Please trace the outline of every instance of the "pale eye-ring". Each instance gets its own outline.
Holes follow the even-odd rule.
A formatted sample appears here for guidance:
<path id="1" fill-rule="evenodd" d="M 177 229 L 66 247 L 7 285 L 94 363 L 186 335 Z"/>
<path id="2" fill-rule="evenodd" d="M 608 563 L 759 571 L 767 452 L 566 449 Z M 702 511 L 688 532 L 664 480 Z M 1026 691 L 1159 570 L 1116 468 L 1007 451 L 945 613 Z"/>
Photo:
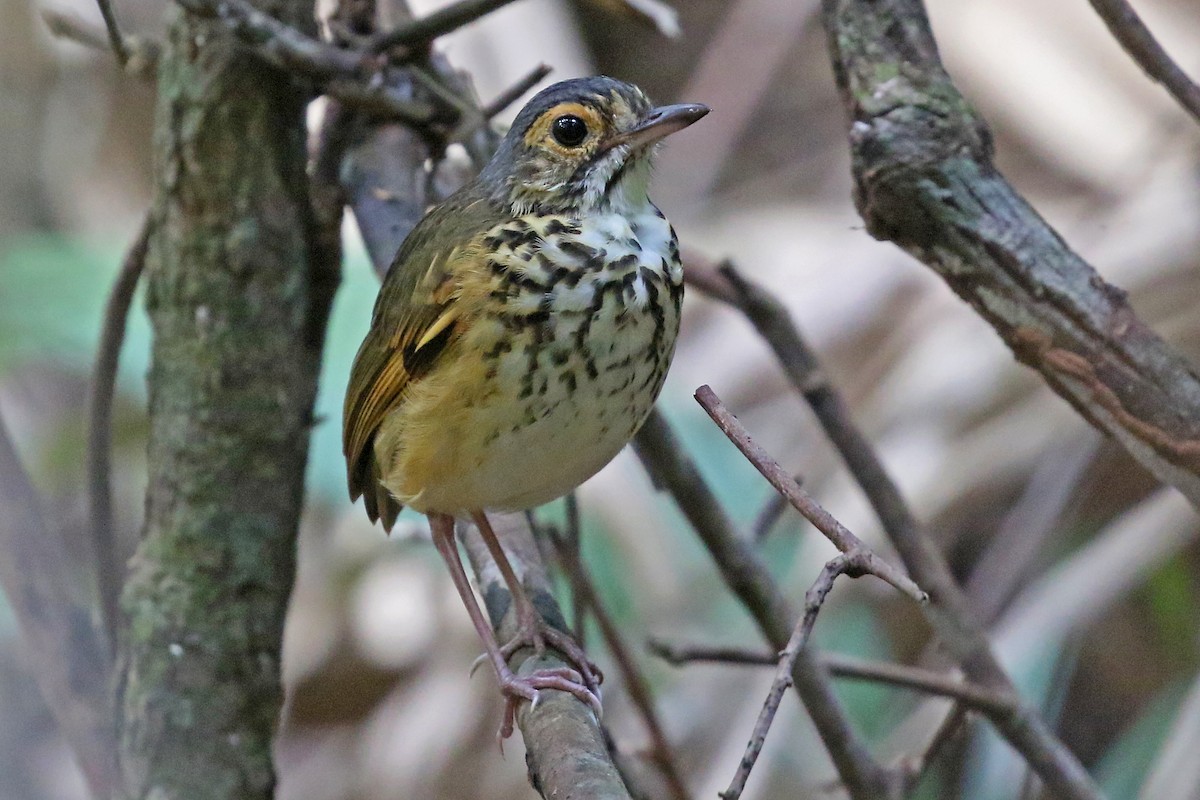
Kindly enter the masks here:
<path id="1" fill-rule="evenodd" d="M 551 131 L 556 142 L 565 147 L 577 147 L 587 138 L 588 130 L 586 123 L 578 116 L 569 114 L 558 117 L 553 121 Z"/>

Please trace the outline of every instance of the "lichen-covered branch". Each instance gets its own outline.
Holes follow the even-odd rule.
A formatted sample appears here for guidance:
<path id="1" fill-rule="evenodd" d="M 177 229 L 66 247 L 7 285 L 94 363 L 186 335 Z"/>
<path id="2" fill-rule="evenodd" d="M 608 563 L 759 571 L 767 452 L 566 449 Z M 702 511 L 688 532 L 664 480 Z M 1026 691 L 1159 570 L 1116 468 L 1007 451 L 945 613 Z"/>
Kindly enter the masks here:
<path id="1" fill-rule="evenodd" d="M 121 599 L 127 632 L 121 644 L 120 734 L 124 797 L 163 800 L 244 800 L 274 796 L 271 743 L 281 705 L 280 648 L 284 614 L 293 579 L 296 538 L 319 361 L 339 255 L 314 224 L 306 173 L 304 96 L 287 76 L 244 53 L 215 20 L 200 20 L 171 7 L 168 37 L 159 71 L 154 163 L 157 182 L 147 263 L 147 305 L 154 333 L 149 383 L 150 405 L 149 479 L 145 530 Z M 312 26 L 311 3 L 295 0 L 272 6 L 299 29 Z"/>
<path id="2" fill-rule="evenodd" d="M 848 117 L 856 203 L 871 235 L 894 242 L 932 268 L 998 332 L 1020 361 L 1039 371 L 1048 384 L 1095 426 L 1114 438 L 1159 479 L 1180 489 L 1196 505 L 1200 505 L 1200 374 L 1134 314 L 1123 291 L 1105 282 L 998 173 L 992 161 L 992 141 L 985 123 L 954 86 L 942 66 L 921 0 L 824 0 L 824 17 L 836 79 Z"/>

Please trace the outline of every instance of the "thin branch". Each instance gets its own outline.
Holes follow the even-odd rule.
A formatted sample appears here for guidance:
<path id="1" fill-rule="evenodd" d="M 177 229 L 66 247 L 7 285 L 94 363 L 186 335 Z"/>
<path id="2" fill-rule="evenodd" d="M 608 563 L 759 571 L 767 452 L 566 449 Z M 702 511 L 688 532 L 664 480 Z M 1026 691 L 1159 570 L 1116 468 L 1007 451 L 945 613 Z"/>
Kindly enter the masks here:
<path id="1" fill-rule="evenodd" d="M 87 459 L 88 490 L 91 509 L 92 541 L 97 573 L 97 585 L 103 626 L 111 649 L 115 647 L 120 617 L 119 600 L 124 574 L 122 551 L 116 536 L 112 505 L 111 464 L 113 403 L 119 359 L 129 313 L 137 286 L 144 269 L 152 223 L 148 216 L 125 257 L 111 289 L 104 313 L 88 406 Z"/>
<path id="2" fill-rule="evenodd" d="M 114 53 L 108 37 L 108 29 L 95 25 L 72 12 L 46 8 L 41 11 L 43 20 L 52 35 L 72 41 L 93 49 Z M 141 78 L 153 78 L 161 51 L 161 46 L 157 41 L 134 36 L 124 36 L 121 43 L 127 57 L 121 64 L 126 73 Z"/>
<path id="3" fill-rule="evenodd" d="M 641 717 L 650 737 L 654 760 L 662 772 L 671 796 L 677 800 L 688 800 L 688 792 L 669 741 L 658 717 L 648 682 L 639 668 L 637 662 L 600 597 L 582 561 L 577 538 L 550 532 L 549 537 L 568 576 L 577 598 L 591 610 L 603 637 L 621 673 L 631 700 Z"/>
<path id="4" fill-rule="evenodd" d="M 459 2 L 392 30 L 378 34 L 371 39 L 368 49 L 377 54 L 396 47 L 412 48 L 419 45 L 426 45 L 434 39 L 459 28 L 515 1 L 513 0 L 461 0 Z"/>
<path id="5" fill-rule="evenodd" d="M 911 793 L 916 787 L 929 767 L 961 729 L 968 717 L 963 704 L 955 704 L 943 720 L 928 743 L 921 752 L 901 757 L 901 766 L 906 775 L 906 794 Z"/>
<path id="6" fill-rule="evenodd" d="M 259 56 L 269 63 L 294 75 L 308 79 L 330 96 L 369 113 L 402 121 L 412 125 L 426 125 L 441 117 L 439 110 L 428 102 L 406 95 L 394 85 L 390 70 L 369 54 L 333 46 L 307 36 L 295 28 L 256 8 L 244 0 L 177 0 L 179 5 L 201 18 L 218 19 Z"/>
<path id="7" fill-rule="evenodd" d="M 770 646 L 782 649 L 789 640 L 795 615 L 759 555 L 740 535 L 664 417 L 656 409 L 635 437 L 634 447 L 655 486 L 670 493 L 712 557 L 724 581 L 751 614 Z M 889 796 L 894 783 L 888 770 L 876 762 L 866 744 L 856 732 L 828 679 L 811 654 L 800 650 L 791 678 L 852 799 L 871 800 Z"/>
<path id="8" fill-rule="evenodd" d="M 104 21 L 110 46 L 119 64 L 124 67 L 130 58 L 125 45 L 125 40 L 120 31 L 112 5 L 111 0 L 96 0 Z"/>
<path id="9" fill-rule="evenodd" d="M 928 604 L 929 596 L 897 568 L 877 555 L 802 489 L 796 481 L 762 448 L 754 441 L 741 423 L 723 404 L 710 387 L 703 385 L 696 391 L 695 398 L 710 417 L 751 463 L 793 506 L 834 544 L 847 558 L 840 571 L 855 577 L 865 574 L 873 574 L 920 604 Z"/>
<path id="10" fill-rule="evenodd" d="M 755 725 L 744 755 L 729 786 L 719 795 L 725 800 L 737 800 L 741 795 L 760 754 L 784 693 L 791 683 L 797 660 L 806 647 L 818 614 L 837 577 L 844 574 L 854 574 L 865 567 L 864 551 L 857 550 L 852 554 L 842 553 L 827 562 L 806 595 L 803 615 L 796 625 L 786 646 L 780 655 L 771 688 Z M 893 788 L 887 791 L 891 794 L 897 790 Z"/>
<path id="11" fill-rule="evenodd" d="M 931 603 L 924 607 L 926 619 L 933 625 L 944 645 L 958 658 L 969 680 L 998 692 L 1013 692 L 1011 681 L 1001 667 L 940 550 L 919 523 L 866 436 L 858 428 L 843 397 L 827 379 L 814 352 L 794 324 L 786 308 L 765 289 L 747 280 L 728 261 L 714 268 L 695 253 L 687 253 L 685 275 L 692 286 L 741 310 L 775 353 L 790 382 L 801 393 L 866 496 L 910 574 L 930 596 Z M 1094 800 L 1103 796 L 1074 756 L 1035 713 L 1028 712 L 991 717 L 992 723 L 1029 762 L 1062 777 L 1061 786 L 1071 786 L 1065 797 Z"/>
<path id="12" fill-rule="evenodd" d="M 766 538 L 778 522 L 789 505 L 788 499 L 784 495 L 773 491 L 765 502 L 751 525 L 751 536 L 755 542 L 760 542 Z M 800 476 L 792 476 L 798 485 L 802 482 Z"/>
<path id="13" fill-rule="evenodd" d="M 1132 7 L 1124 0 L 1090 0 L 1091 4 L 1113 35 L 1128 54 L 1152 80 L 1162 85 L 1184 110 L 1200 123 L 1200 88 L 1178 65 L 1160 44 Z"/>
<path id="14" fill-rule="evenodd" d="M 565 529 L 564 534 L 567 545 L 577 553 L 581 551 L 582 526 L 577 493 L 573 490 L 565 497 Z M 572 581 L 570 585 L 573 617 L 572 626 L 574 634 L 581 647 L 585 646 L 586 638 L 586 606 L 578 582 Z"/>
<path id="15" fill-rule="evenodd" d="M 988 713 L 1012 713 L 1018 706 L 1014 696 L 993 691 L 961 680 L 953 675 L 920 668 L 870 660 L 832 653 L 822 653 L 819 658 L 821 664 L 833 677 L 887 684 L 959 700 L 971 708 Z M 675 644 L 653 639 L 649 644 L 650 651 L 674 665 L 698 662 L 711 662 L 735 665 L 777 665 L 779 655 L 742 648 Z"/>
<path id="16" fill-rule="evenodd" d="M 481 115 L 485 120 L 489 120 L 502 112 L 518 100 L 551 73 L 552 68 L 544 63 L 536 67 L 480 109 Z"/>

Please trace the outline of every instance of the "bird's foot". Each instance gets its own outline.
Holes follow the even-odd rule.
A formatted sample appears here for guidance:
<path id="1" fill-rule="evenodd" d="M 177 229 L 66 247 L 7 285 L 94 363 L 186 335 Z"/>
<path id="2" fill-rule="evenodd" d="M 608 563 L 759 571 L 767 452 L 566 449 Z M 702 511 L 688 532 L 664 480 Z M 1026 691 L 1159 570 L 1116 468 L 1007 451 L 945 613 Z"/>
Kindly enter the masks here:
<path id="1" fill-rule="evenodd" d="M 568 667 L 553 667 L 537 670 L 526 676 L 517 676 L 507 669 L 499 676 L 501 691 L 505 698 L 504 716 L 498 734 L 500 744 L 513 733 L 517 707 L 522 700 L 528 700 L 535 709 L 540 701 L 540 689 L 548 689 L 568 692 L 590 707 L 597 719 L 601 719 L 602 709 L 598 693 L 587 685 L 583 676 L 577 671 Z"/>
<path id="2" fill-rule="evenodd" d="M 537 656 L 542 656 L 547 645 L 556 650 L 572 665 L 581 677 L 583 684 L 598 698 L 600 694 L 600 685 L 603 681 L 603 673 L 573 637 L 546 622 L 535 610 L 531 614 L 521 616 L 518 629 L 513 638 L 501 646 L 500 652 L 506 661 L 519 649 L 528 646 L 533 648 Z"/>

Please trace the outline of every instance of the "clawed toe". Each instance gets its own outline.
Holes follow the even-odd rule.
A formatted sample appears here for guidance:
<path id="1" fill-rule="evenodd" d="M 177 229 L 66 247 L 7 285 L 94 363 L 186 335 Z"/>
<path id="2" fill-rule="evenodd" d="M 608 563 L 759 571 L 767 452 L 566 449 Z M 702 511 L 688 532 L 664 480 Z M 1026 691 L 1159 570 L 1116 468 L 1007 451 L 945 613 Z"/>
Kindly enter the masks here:
<path id="1" fill-rule="evenodd" d="M 540 669 L 526 676 L 507 675 L 501 679 L 501 690 L 505 698 L 504 716 L 498 735 L 501 742 L 513 733 L 517 707 L 521 700 L 528 700 L 536 710 L 541 698 L 540 690 L 547 689 L 567 692 L 589 706 L 599 721 L 602 715 L 602 708 L 599 693 L 588 686 L 584 676 L 577 670 L 565 666 Z"/>

